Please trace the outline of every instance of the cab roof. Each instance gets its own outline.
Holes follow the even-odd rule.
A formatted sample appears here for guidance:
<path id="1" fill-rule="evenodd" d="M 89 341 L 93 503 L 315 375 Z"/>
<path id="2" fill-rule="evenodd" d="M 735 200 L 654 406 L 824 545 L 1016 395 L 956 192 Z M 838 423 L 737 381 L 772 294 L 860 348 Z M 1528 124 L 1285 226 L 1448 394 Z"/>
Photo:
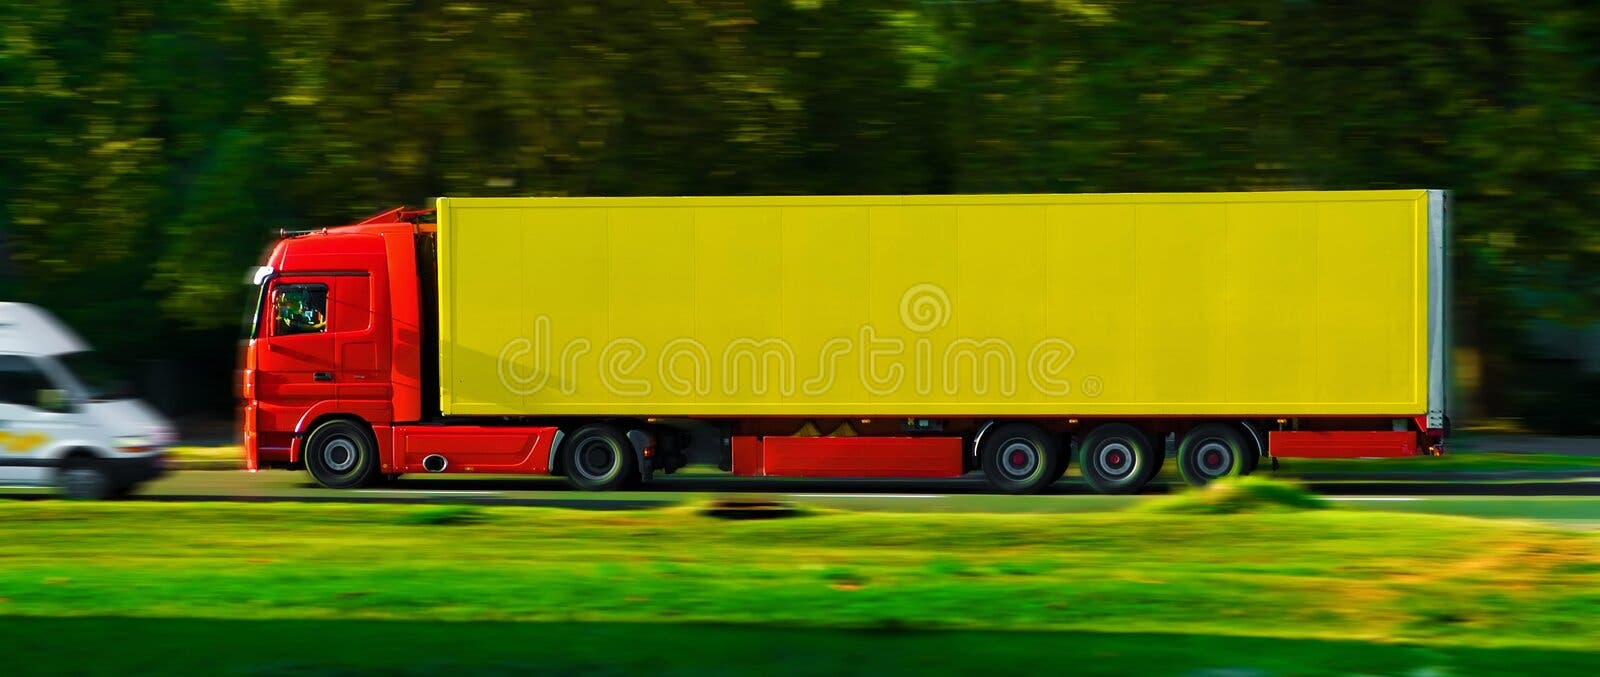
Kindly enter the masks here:
<path id="1" fill-rule="evenodd" d="M 90 347 L 74 332 L 47 311 L 31 304 L 12 302 L 0 302 L 0 353 L 9 353 L 39 355 L 58 355 L 85 351 Z"/>

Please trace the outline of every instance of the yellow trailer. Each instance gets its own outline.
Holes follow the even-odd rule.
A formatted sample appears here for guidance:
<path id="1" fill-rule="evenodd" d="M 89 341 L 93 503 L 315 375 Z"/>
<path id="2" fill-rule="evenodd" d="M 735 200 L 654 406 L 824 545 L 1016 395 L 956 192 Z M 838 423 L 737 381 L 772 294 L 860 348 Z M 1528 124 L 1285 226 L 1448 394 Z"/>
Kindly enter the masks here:
<path id="1" fill-rule="evenodd" d="M 1172 194 L 613 198 L 443 198 L 438 201 L 441 409 L 452 415 L 826 416 L 1425 416 L 1441 363 L 1441 332 L 1442 266 L 1429 245 L 1442 228 L 1442 195 L 1436 190 Z"/>
<path id="2" fill-rule="evenodd" d="M 293 234 L 278 244 L 261 270 L 256 325 L 244 360 L 245 438 L 250 467 L 303 466 L 325 487 L 362 486 L 381 476 L 420 472 L 557 474 L 583 489 L 613 489 L 694 463 L 707 463 L 743 476 L 940 478 L 979 471 L 1001 492 L 1039 492 L 1063 476 L 1070 458 L 1099 492 L 1135 492 L 1163 467 L 1171 438 L 1181 474 L 1193 484 L 1249 473 L 1266 457 L 1413 455 L 1438 451 L 1444 436 L 1446 193 L 1434 190 L 1110 195 L 595 198 L 440 198 L 433 213 L 395 209 L 350 226 Z"/>

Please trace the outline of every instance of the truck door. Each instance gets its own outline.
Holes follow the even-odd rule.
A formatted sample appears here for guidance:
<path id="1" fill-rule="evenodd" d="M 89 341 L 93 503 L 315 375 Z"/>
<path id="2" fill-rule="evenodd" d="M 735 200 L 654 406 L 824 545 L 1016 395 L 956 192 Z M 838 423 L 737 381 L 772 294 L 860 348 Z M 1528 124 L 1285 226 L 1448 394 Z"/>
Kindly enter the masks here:
<path id="1" fill-rule="evenodd" d="M 331 323 L 338 363 L 336 378 L 338 385 L 338 395 L 341 400 L 369 400 L 388 401 L 391 395 L 387 377 L 388 359 L 378 335 L 380 327 L 374 321 L 374 297 L 372 287 L 373 277 L 369 275 L 351 275 L 336 278 Z"/>
<path id="2" fill-rule="evenodd" d="M 270 416 L 277 413 L 298 418 L 310 405 L 337 398 L 335 340 L 330 331 L 330 310 L 338 310 L 332 298 L 335 276 L 285 276 L 273 281 L 266 307 L 266 318 L 269 324 L 265 332 L 264 350 L 259 350 L 257 357 L 257 398 L 264 409 L 257 415 Z M 288 421 L 288 428 L 292 429 L 295 421 Z"/>
<path id="3" fill-rule="evenodd" d="M 53 471 L 43 464 L 45 452 L 55 447 L 58 440 L 71 439 L 81 424 L 76 406 L 66 399 L 65 391 L 53 384 L 34 358 L 15 354 L 0 354 L 0 483 L 42 484 L 49 481 Z"/>

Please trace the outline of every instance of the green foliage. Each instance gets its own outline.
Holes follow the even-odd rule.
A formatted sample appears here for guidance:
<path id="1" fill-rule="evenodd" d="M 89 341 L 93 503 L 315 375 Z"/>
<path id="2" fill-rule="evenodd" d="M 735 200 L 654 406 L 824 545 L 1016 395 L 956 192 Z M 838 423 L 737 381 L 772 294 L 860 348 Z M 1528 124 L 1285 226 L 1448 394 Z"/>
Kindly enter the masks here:
<path id="1" fill-rule="evenodd" d="M 1161 513 L 1226 514 L 1324 509 L 1329 505 L 1317 495 L 1294 483 L 1255 477 L 1243 477 L 1216 481 L 1202 488 L 1194 489 L 1138 505 L 1136 510 Z"/>
<path id="2" fill-rule="evenodd" d="M 39 0 L 0 7 L 0 293 L 48 305 L 100 346 L 129 358 L 176 357 L 196 341 L 172 341 L 173 334 L 234 326 L 246 300 L 239 280 L 278 228 L 345 223 L 396 204 L 424 205 L 430 196 L 1012 192 L 1441 187 L 1456 190 L 1458 338 L 1483 352 L 1484 388 L 1540 388 L 1518 365 L 1521 329 L 1537 317 L 1578 324 L 1600 317 L 1600 14 L 1578 0 L 1430 0 L 1414 3 L 1045 1 L 952 2 L 779 0 L 552 0 L 409 2 L 190 0 L 156 3 Z M 1513 409 L 1538 398 L 1508 398 L 1490 405 Z"/>
<path id="3" fill-rule="evenodd" d="M 477 524 L 485 521 L 489 518 L 479 507 L 467 505 L 444 505 L 418 509 L 400 516 L 397 523 L 412 525 L 454 525 Z"/>

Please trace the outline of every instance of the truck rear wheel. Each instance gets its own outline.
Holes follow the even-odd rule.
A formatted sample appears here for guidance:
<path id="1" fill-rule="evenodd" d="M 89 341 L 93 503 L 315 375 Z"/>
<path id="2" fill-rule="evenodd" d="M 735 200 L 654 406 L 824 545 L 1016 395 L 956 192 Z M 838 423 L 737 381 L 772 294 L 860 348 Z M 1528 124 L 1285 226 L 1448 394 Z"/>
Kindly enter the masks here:
<path id="1" fill-rule="evenodd" d="M 373 483 L 379 476 L 376 444 L 366 427 L 348 419 L 335 419 L 321 423 L 314 428 L 305 443 L 305 466 L 314 480 L 322 486 L 335 489 L 355 488 Z"/>
<path id="2" fill-rule="evenodd" d="M 1060 478 L 1064 467 L 1057 438 L 1035 424 L 1017 422 L 1001 425 L 986 436 L 980 455 L 983 472 L 990 484 L 1000 491 L 1012 494 L 1025 494 L 1038 493 Z"/>
<path id="3" fill-rule="evenodd" d="M 1079 446 L 1079 469 L 1087 483 L 1099 493 L 1116 494 L 1134 493 L 1144 486 L 1160 467 L 1162 450 L 1155 447 L 1145 433 L 1132 425 L 1121 423 L 1105 423 L 1091 430 Z"/>
<path id="4" fill-rule="evenodd" d="M 563 443 L 561 451 L 564 472 L 569 483 L 575 488 L 588 491 L 607 491 L 625 487 L 633 476 L 637 475 L 636 462 L 630 444 L 622 431 L 613 426 L 602 424 L 595 424 L 582 427 Z"/>
<path id="5" fill-rule="evenodd" d="M 1181 472 L 1186 482 L 1193 486 L 1202 486 L 1214 480 L 1230 477 L 1237 477 L 1245 473 L 1251 455 L 1256 453 L 1253 444 L 1247 444 L 1239 430 L 1231 425 L 1216 422 L 1202 424 L 1185 433 L 1179 445 L 1178 458 Z"/>

